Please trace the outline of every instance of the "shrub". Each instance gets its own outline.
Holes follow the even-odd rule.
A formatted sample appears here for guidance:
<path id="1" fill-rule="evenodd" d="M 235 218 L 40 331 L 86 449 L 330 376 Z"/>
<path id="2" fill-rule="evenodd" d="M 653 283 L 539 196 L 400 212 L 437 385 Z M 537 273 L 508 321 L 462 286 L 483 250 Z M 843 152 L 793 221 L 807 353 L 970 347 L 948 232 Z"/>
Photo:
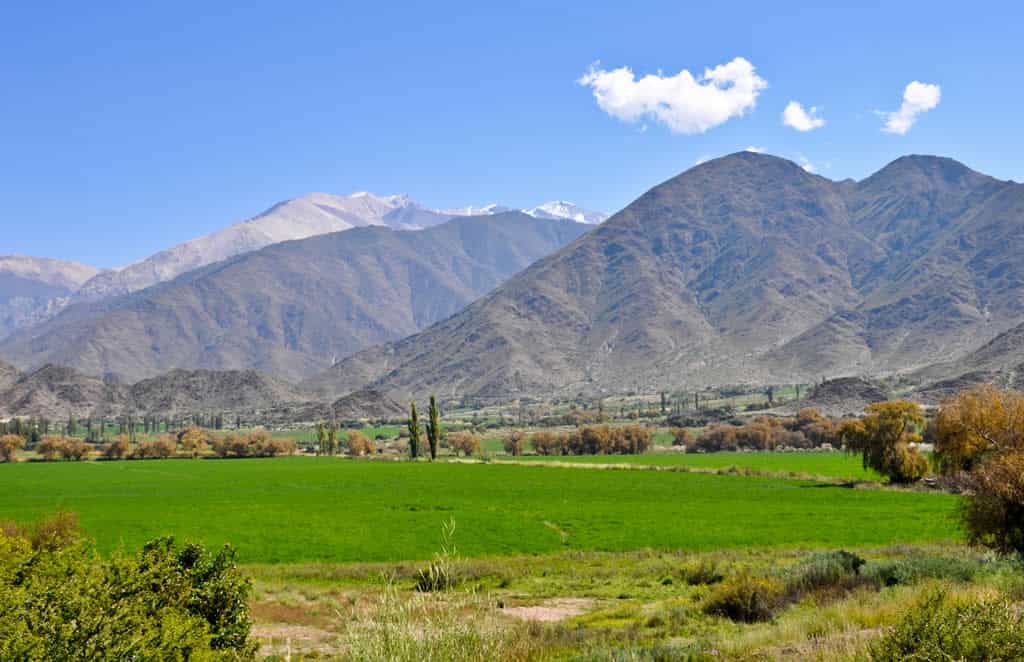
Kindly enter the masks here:
<path id="1" fill-rule="evenodd" d="M 442 526 L 442 543 L 441 550 L 427 566 L 417 572 L 415 588 L 420 592 L 446 591 L 456 587 L 461 581 L 458 565 L 458 554 L 454 545 L 455 521 L 450 520 Z"/>
<path id="2" fill-rule="evenodd" d="M 457 454 L 461 453 L 467 457 L 474 454 L 478 454 L 481 448 L 479 437 L 471 432 L 463 431 L 453 432 L 448 434 L 447 439 L 448 446 Z"/>
<path id="3" fill-rule="evenodd" d="M 716 584 L 723 581 L 724 577 L 717 569 L 716 565 L 712 561 L 702 560 L 701 562 L 688 564 L 681 567 L 679 571 L 680 578 L 688 584 L 692 586 Z"/>
<path id="4" fill-rule="evenodd" d="M 937 579 L 968 582 L 974 578 L 978 571 L 978 564 L 969 560 L 938 557 L 922 557 L 920 558 L 873 562 L 866 564 L 862 573 L 866 579 L 882 586 L 891 586 L 911 584 L 927 579 Z"/>
<path id="5" fill-rule="evenodd" d="M 368 439 L 365 434 L 357 430 L 351 430 L 348 434 L 348 453 L 356 457 L 360 457 L 364 455 L 372 455 L 376 449 L 373 442 Z"/>
<path id="6" fill-rule="evenodd" d="M 856 555 L 842 550 L 816 554 L 790 568 L 786 573 L 786 589 L 794 598 L 801 593 L 826 589 L 849 589 L 861 582 L 860 571 L 865 564 L 865 560 Z"/>
<path id="7" fill-rule="evenodd" d="M 778 608 L 783 604 L 784 592 L 782 585 L 776 579 L 743 574 L 721 585 L 708 597 L 703 608 L 706 614 L 722 616 L 737 622 L 753 623 L 770 620 Z"/>
<path id="8" fill-rule="evenodd" d="M 12 463 L 17 461 L 16 453 L 24 444 L 24 440 L 21 436 L 12 434 L 0 436 L 0 462 Z"/>
<path id="9" fill-rule="evenodd" d="M 295 441 L 291 439 L 277 439 L 269 437 L 262 441 L 262 445 L 252 445 L 255 454 L 261 457 L 273 457 L 281 455 L 291 455 L 295 453 L 297 447 Z"/>
<path id="10" fill-rule="evenodd" d="M 941 590 L 930 593 L 909 609 L 897 624 L 872 645 L 870 651 L 871 659 L 880 662 L 912 660 L 957 660 L 967 662 L 998 662 L 1024 659 L 1024 624 L 1021 612 L 1006 600 L 991 597 L 960 599 L 950 598 Z"/>
<path id="11" fill-rule="evenodd" d="M 213 556 L 196 544 L 178 548 L 170 538 L 149 542 L 138 555 L 126 556 L 116 552 L 110 559 L 97 556 L 90 546 L 63 535 L 74 521 L 66 517 L 36 526 L 35 532 L 48 532 L 37 541 L 5 529 L 0 534 L 0 636 L 0 659 L 37 660 L 253 660 L 256 648 L 249 640 L 251 621 L 248 608 L 251 585 L 237 570 L 230 547 Z"/>
<path id="12" fill-rule="evenodd" d="M 26 527 L 12 522 L 0 522 L 0 537 L 18 538 L 28 543 L 31 549 L 37 551 L 55 551 L 69 547 L 76 543 L 81 537 L 77 514 L 68 512 L 60 512 Z"/>

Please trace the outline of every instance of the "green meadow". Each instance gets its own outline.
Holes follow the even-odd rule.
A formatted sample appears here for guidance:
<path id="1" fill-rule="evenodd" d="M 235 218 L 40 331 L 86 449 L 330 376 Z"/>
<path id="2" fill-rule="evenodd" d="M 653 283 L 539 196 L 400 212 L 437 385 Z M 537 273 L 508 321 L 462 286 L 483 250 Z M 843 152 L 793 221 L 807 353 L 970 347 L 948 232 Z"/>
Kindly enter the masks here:
<path id="1" fill-rule="evenodd" d="M 105 553 L 119 546 L 134 550 L 151 538 L 166 535 L 218 545 L 229 542 L 238 548 L 242 563 L 392 561 L 430 558 L 439 548 L 442 523 L 455 520 L 457 552 L 466 557 L 548 553 L 563 550 L 621 551 L 635 549 L 684 550 L 792 546 L 858 546 L 960 539 L 954 516 L 958 497 L 945 494 L 851 488 L 801 480 L 661 471 L 609 471 L 529 465 L 364 461 L 336 458 L 290 458 L 240 460 L 178 460 L 0 465 L 0 519 L 28 521 L 60 509 L 77 512 L 85 531 Z"/>

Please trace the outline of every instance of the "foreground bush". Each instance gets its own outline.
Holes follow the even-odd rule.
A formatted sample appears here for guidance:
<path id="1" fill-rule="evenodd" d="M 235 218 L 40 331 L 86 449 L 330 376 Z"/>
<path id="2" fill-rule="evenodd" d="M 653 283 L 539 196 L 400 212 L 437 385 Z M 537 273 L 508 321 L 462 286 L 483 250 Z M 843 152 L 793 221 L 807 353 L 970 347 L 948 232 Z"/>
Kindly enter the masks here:
<path id="1" fill-rule="evenodd" d="M 213 556 L 197 545 L 177 546 L 170 538 L 152 541 L 136 556 L 116 554 L 110 559 L 100 558 L 90 546 L 67 532 L 68 516 L 55 523 L 44 523 L 34 528 L 34 537 L 5 526 L 0 533 L 0 660 L 44 661 L 55 660 L 228 660 L 253 659 L 256 647 L 248 640 L 251 623 L 248 607 L 251 585 L 235 568 L 233 551 L 228 547 Z"/>
<path id="2" fill-rule="evenodd" d="M 1006 662 L 1024 660 L 1024 624 L 1020 611 L 1006 600 L 991 598 L 954 599 L 939 590 L 926 596 L 909 610 L 902 620 L 871 647 L 871 659 L 880 662 L 915 660 L 954 660 L 966 662 Z"/>
<path id="3" fill-rule="evenodd" d="M 979 563 L 964 559 L 936 557 L 922 557 L 920 558 L 872 562 L 865 566 L 861 573 L 866 579 L 879 586 L 891 586 L 912 584 L 927 579 L 933 579 L 962 582 L 971 582 L 979 572 Z"/>
<path id="4" fill-rule="evenodd" d="M 784 604 L 784 588 L 781 583 L 772 578 L 741 575 L 723 584 L 709 596 L 703 608 L 706 614 L 723 616 L 737 622 L 751 623 L 771 620 L 776 610 Z"/>
<path id="5" fill-rule="evenodd" d="M 866 564 L 865 560 L 854 554 L 841 550 L 831 552 L 816 554 L 787 570 L 786 577 L 787 592 L 796 600 L 801 593 L 825 590 L 849 590 L 862 583 L 861 568 Z"/>

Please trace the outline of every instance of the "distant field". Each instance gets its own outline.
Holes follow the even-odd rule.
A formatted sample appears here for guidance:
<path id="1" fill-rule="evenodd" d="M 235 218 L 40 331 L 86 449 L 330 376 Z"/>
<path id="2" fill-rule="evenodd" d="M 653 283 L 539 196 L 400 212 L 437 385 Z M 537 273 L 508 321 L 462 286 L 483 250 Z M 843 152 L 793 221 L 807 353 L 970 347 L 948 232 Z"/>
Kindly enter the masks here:
<path id="1" fill-rule="evenodd" d="M 374 561 L 429 558 L 438 548 L 441 523 L 453 517 L 457 524 L 456 542 L 461 554 L 472 556 L 547 552 L 560 549 L 617 550 L 648 548 L 701 550 L 747 546 L 806 545 L 863 545 L 959 538 L 953 518 L 955 496 L 880 490 L 858 490 L 792 480 L 666 472 L 598 471 L 548 467 L 355 461 L 336 458 L 283 458 L 247 460 L 181 460 L 0 465 L 0 519 L 29 520 L 61 508 L 79 513 L 84 528 L 106 552 L 122 544 L 132 550 L 154 536 L 170 534 L 216 546 L 229 541 L 239 549 L 243 562 Z"/>
<path id="2" fill-rule="evenodd" d="M 522 456 L 518 460 L 538 462 L 549 461 L 667 466 L 687 466 L 714 469 L 722 469 L 731 467 L 746 468 L 775 473 L 799 473 L 815 476 L 846 478 L 854 480 L 882 480 L 882 476 L 872 470 L 863 468 L 860 457 L 838 452 L 804 452 L 782 453 L 760 452 L 727 452 L 700 454 L 690 454 L 671 452 L 662 452 L 630 456 L 607 455 L 593 456 Z"/>

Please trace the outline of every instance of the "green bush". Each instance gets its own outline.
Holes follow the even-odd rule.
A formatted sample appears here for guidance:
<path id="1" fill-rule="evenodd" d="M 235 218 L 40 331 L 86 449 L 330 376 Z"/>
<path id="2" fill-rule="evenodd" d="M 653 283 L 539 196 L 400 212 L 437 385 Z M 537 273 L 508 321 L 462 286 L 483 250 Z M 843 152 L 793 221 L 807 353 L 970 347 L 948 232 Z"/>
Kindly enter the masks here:
<path id="1" fill-rule="evenodd" d="M 691 586 L 706 585 L 715 584 L 723 581 L 724 577 L 718 570 L 714 562 L 704 560 L 698 563 L 690 563 L 685 565 L 680 568 L 679 573 L 681 579 Z"/>
<path id="2" fill-rule="evenodd" d="M 956 660 L 964 662 L 988 662 L 1015 661 L 1024 659 L 1024 624 L 1021 613 L 1006 600 L 990 598 L 959 600 L 948 598 L 943 591 L 935 591 L 926 596 L 909 610 L 898 623 L 871 646 L 871 659 L 880 662 L 916 660 Z"/>
<path id="3" fill-rule="evenodd" d="M 970 560 L 940 557 L 921 557 L 921 558 L 867 563 L 862 572 L 863 576 L 870 581 L 882 586 L 891 586 L 911 584 L 927 579 L 941 579 L 962 582 L 968 582 L 974 579 L 980 569 L 978 563 Z"/>
<path id="4" fill-rule="evenodd" d="M 784 598 L 784 588 L 775 578 L 759 577 L 748 575 L 741 575 L 723 584 L 709 596 L 703 608 L 706 614 L 723 616 L 737 622 L 751 623 L 770 620 L 778 608 L 782 606 Z"/>
<path id="5" fill-rule="evenodd" d="M 0 531 L 0 659 L 30 662 L 49 660 L 242 660 L 254 658 L 256 648 L 249 640 L 251 621 L 248 607 L 251 585 L 235 568 L 233 553 L 228 547 L 213 556 L 196 544 L 178 548 L 170 538 L 151 542 L 136 556 L 117 554 L 108 559 L 101 558 L 89 544 L 76 541 L 77 536 L 48 536 L 35 546 L 32 538 Z M 39 526 L 36 530 L 51 530 L 60 527 Z"/>
<path id="6" fill-rule="evenodd" d="M 865 560 L 856 555 L 842 550 L 816 554 L 788 569 L 785 575 L 787 591 L 794 595 L 824 589 L 848 589 L 858 584 L 860 580 L 860 569 L 866 564 Z"/>

